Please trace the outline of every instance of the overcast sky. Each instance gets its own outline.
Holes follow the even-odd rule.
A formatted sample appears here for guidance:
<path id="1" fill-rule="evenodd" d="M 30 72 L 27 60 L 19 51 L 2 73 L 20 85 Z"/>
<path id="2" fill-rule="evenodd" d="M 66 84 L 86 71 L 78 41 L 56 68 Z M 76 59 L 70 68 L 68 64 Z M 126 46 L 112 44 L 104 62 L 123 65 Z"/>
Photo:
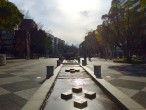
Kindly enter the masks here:
<path id="1" fill-rule="evenodd" d="M 83 41 L 84 37 L 88 31 L 96 29 L 97 25 L 101 24 L 102 22 L 101 17 L 103 14 L 107 14 L 111 5 L 111 0 L 9 0 L 9 1 L 14 3 L 18 8 L 22 10 L 29 11 L 29 13 L 34 20 L 35 22 L 40 23 L 42 24 L 44 29 L 47 30 L 51 30 L 53 35 L 56 37 L 60 38 L 63 40 L 64 40 L 70 44 L 72 44 L 72 43 L 76 45 Z"/>

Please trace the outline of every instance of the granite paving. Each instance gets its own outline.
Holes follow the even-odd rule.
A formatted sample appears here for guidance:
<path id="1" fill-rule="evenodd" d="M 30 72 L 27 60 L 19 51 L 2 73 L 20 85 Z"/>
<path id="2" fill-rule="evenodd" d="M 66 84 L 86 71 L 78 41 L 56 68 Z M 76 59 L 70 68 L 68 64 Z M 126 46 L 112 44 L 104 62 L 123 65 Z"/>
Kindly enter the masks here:
<path id="1" fill-rule="evenodd" d="M 27 60 L 17 61 L 19 60 L 9 62 L 4 66 L 0 66 L 0 110 L 20 110 L 34 93 L 41 85 L 45 80 L 46 72 L 46 66 L 51 65 L 49 66 L 53 65 L 56 66 L 56 60 L 58 59 L 53 59 L 48 59 L 31 60 Z M 88 62 L 87 68 L 88 67 L 93 70 L 93 65 L 101 65 L 102 77 L 110 83 L 112 84 L 128 96 L 135 100 L 135 101 L 139 103 L 146 108 L 146 65 L 135 65 L 125 64 L 113 63 L 112 61 L 108 61 L 103 59 L 96 58 L 92 58 L 92 62 Z M 78 78 L 75 74 L 71 74 L 72 78 L 71 82 L 79 84 L 83 84 L 84 81 L 78 80 L 78 81 L 74 79 Z M 67 79 L 63 73 L 59 78 L 61 82 L 62 79 Z M 82 75 L 80 75 L 80 78 L 84 76 L 86 81 L 84 82 L 88 82 L 88 76 Z M 106 97 L 102 96 L 104 97 L 100 100 L 106 102 Z M 94 87 L 87 85 L 91 90 L 94 90 Z M 83 73 L 84 75 L 84 71 L 80 71 Z M 62 87 L 61 84 L 60 87 Z M 65 82 L 64 85 L 66 84 Z"/>
<path id="2" fill-rule="evenodd" d="M 116 87 L 129 97 L 130 97 L 140 104 L 144 107 L 146 108 L 146 64 L 133 64 L 119 63 L 115 63 L 110 60 L 108 60 L 97 58 L 91 58 L 92 61 L 88 61 L 88 65 L 86 66 L 88 67 L 92 70 L 94 70 L 94 65 L 101 65 L 101 72 L 102 78 L 103 78 Z"/>
<path id="3" fill-rule="evenodd" d="M 25 60 L 25 59 L 18 61 L 20 60 L 15 60 L 7 61 L 7 64 L 3 66 L 0 66 L 0 110 L 21 110 L 21 109 L 26 103 L 34 93 L 35 93 L 45 80 L 46 76 L 46 66 L 56 66 L 56 63 L 57 59 L 55 58 L 47 58 L 49 59 Z"/>

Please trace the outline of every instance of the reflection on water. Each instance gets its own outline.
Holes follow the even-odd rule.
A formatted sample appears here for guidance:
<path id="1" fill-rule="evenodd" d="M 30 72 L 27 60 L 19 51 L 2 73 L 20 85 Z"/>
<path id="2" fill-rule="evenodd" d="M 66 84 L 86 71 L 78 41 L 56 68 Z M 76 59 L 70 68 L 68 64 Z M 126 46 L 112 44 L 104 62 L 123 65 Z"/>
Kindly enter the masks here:
<path id="1" fill-rule="evenodd" d="M 55 85 L 53 89 L 53 91 L 48 99 L 45 107 L 44 110 L 81 110 L 75 107 L 74 106 L 74 101 L 78 101 L 83 100 L 87 101 L 87 107 L 83 108 L 82 110 L 118 110 L 117 106 L 112 102 L 96 84 L 90 77 L 81 67 L 76 65 L 77 66 L 71 66 L 67 65 L 69 66 L 63 66 L 55 83 Z M 82 92 L 77 93 L 73 92 L 72 93 L 72 98 L 68 100 L 64 100 L 59 97 L 61 97 L 61 93 L 63 93 L 69 90 L 72 90 L 73 87 L 80 87 L 83 89 Z M 86 91 L 91 91 L 96 93 L 96 98 L 92 99 L 92 100 L 85 97 L 85 92 L 88 92 Z M 71 73 L 69 72 L 65 72 L 66 68 L 67 70 L 69 68 L 76 68 L 80 69 L 80 72 Z"/>
<path id="2" fill-rule="evenodd" d="M 75 79 L 72 81 L 73 85 L 78 86 L 84 85 L 85 82 L 81 79 Z"/>

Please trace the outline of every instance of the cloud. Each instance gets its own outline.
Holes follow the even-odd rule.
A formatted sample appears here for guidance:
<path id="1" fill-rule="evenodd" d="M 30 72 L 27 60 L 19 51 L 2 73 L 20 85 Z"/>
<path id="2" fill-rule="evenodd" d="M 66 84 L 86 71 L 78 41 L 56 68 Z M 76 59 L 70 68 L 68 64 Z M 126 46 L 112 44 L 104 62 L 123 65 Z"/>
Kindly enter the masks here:
<path id="1" fill-rule="evenodd" d="M 90 13 L 89 11 L 81 11 L 80 14 L 85 17 L 88 17 Z"/>
<path id="2" fill-rule="evenodd" d="M 96 29 L 97 25 L 101 24 L 102 23 L 101 16 L 104 14 L 108 13 L 110 6 L 111 0 L 8 0 L 14 3 L 18 6 L 18 8 L 25 10 L 29 10 L 31 17 L 37 22 L 41 23 L 44 27 L 44 28 L 48 30 L 52 30 L 53 32 L 52 34 L 66 41 L 71 44 L 72 43 L 79 44 L 84 38 L 85 34 L 89 31 L 93 29 Z"/>

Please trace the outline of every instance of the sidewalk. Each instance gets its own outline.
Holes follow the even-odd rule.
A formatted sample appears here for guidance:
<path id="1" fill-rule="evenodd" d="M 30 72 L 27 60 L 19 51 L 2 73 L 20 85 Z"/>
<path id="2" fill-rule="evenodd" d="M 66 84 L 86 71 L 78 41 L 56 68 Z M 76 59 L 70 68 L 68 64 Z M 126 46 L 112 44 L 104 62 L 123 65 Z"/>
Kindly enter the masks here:
<path id="1" fill-rule="evenodd" d="M 87 68 L 88 67 L 92 70 L 94 70 L 93 66 L 96 65 L 101 65 L 102 77 L 103 78 L 116 87 L 128 96 L 130 97 L 140 104 L 146 108 L 146 75 L 146 65 L 134 65 L 118 63 L 114 63 L 111 61 L 107 61 L 103 59 L 93 58 L 92 57 L 92 62 L 88 62 Z"/>
<path id="2" fill-rule="evenodd" d="M 46 77 L 46 66 L 51 65 L 56 65 L 56 60 L 54 59 L 46 59 L 32 60 L 28 60 L 23 59 L 19 60 L 15 60 L 7 61 L 7 64 L 3 66 L 0 66 L 0 110 L 20 110 L 35 92 L 42 84 L 44 81 Z"/>
<path id="3" fill-rule="evenodd" d="M 42 84 L 46 76 L 46 66 L 51 65 L 56 65 L 56 59 L 46 59 L 32 60 L 28 60 L 22 59 L 22 60 L 18 62 L 19 61 L 14 60 L 6 65 L 4 66 L 0 66 L 0 110 L 20 110 L 30 98 L 34 93 Z M 100 59 L 95 58 L 91 60 L 93 61 L 92 62 L 88 62 L 87 68 L 88 67 L 93 70 L 93 65 L 101 65 L 102 73 L 102 77 L 110 83 L 116 87 L 128 96 L 130 97 L 142 105 L 146 108 L 146 65 L 132 65 L 126 64 L 114 63 L 111 61 L 107 61 Z"/>

